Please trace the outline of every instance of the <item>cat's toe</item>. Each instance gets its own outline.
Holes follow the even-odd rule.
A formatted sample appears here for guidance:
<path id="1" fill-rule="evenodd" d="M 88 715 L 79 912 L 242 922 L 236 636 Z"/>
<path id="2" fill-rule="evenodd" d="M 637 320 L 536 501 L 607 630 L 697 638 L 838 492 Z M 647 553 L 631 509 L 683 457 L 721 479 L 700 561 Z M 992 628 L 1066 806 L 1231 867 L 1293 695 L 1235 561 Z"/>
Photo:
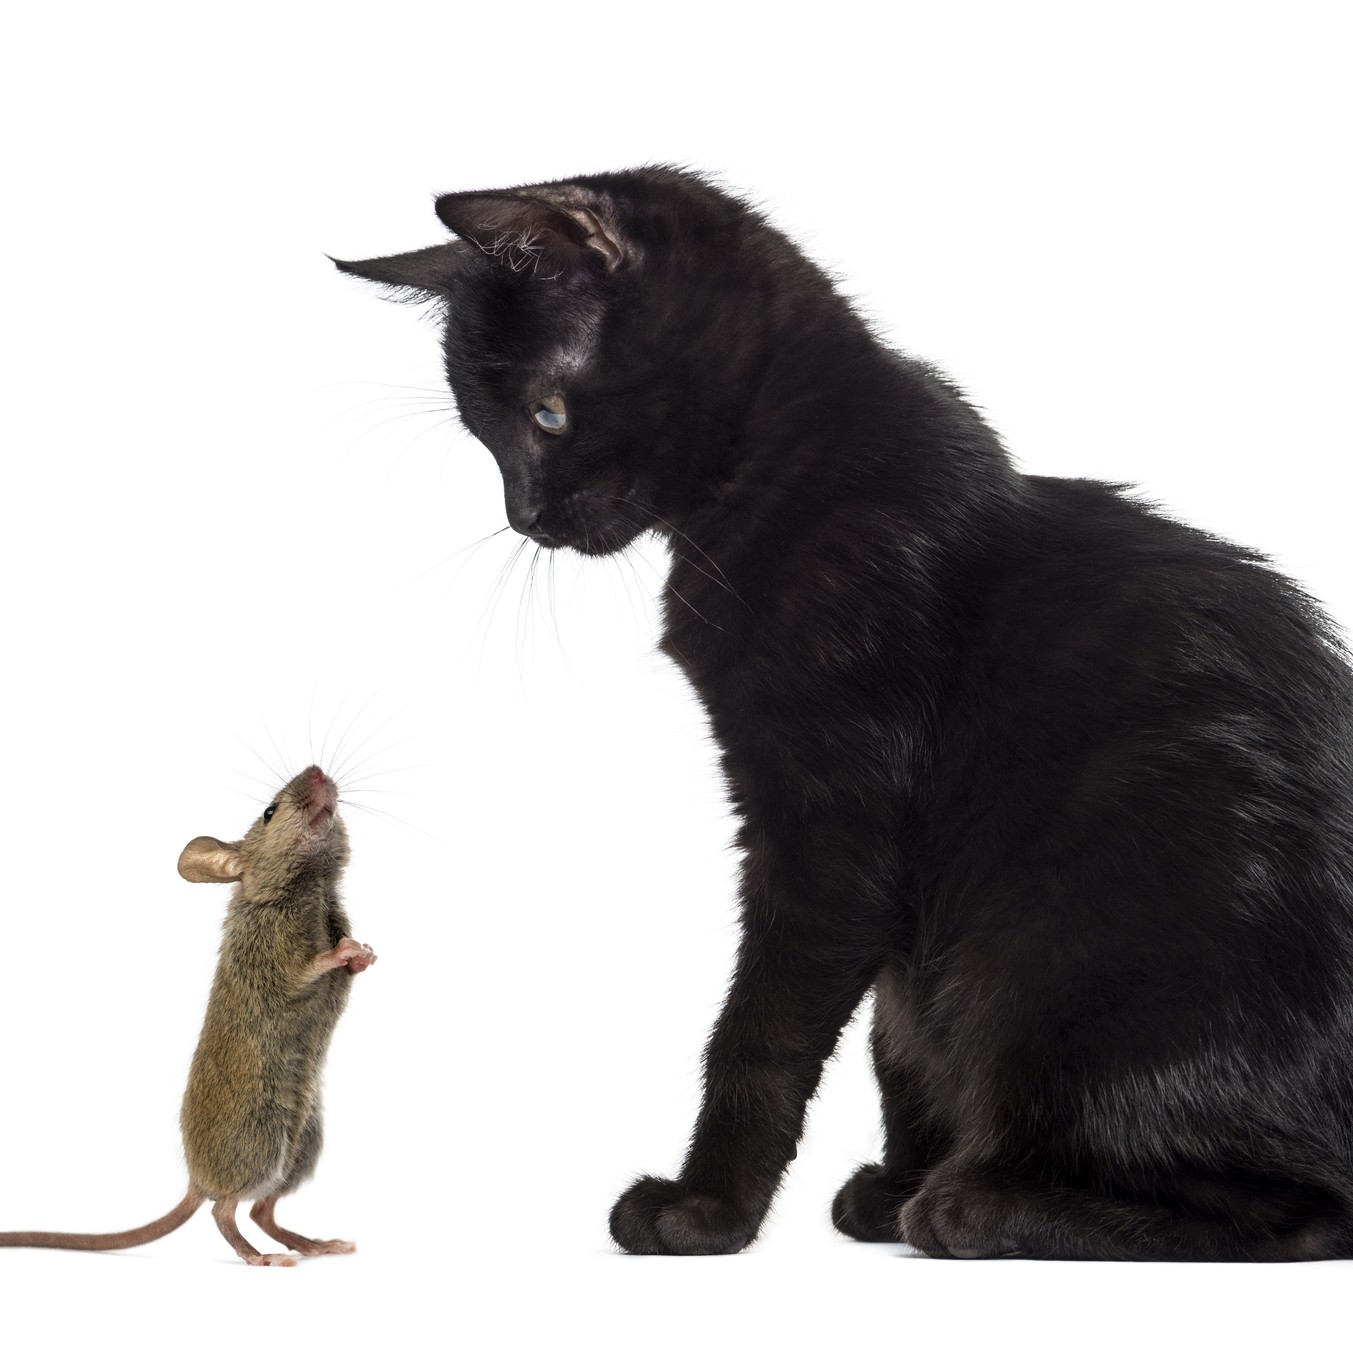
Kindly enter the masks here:
<path id="1" fill-rule="evenodd" d="M 610 1233 L 620 1247 L 633 1254 L 700 1255 L 731 1254 L 743 1249 L 755 1236 L 756 1226 L 725 1200 L 688 1190 L 681 1182 L 646 1176 L 638 1181 L 615 1203 L 610 1216 Z"/>

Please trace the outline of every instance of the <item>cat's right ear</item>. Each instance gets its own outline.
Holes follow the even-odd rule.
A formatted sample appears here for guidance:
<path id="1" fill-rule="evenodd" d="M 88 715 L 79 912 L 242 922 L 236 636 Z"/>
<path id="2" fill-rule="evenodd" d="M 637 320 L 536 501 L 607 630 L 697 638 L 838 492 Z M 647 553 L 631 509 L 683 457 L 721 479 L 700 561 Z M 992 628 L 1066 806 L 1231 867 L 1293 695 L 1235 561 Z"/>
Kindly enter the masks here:
<path id="1" fill-rule="evenodd" d="M 551 184 L 496 192 L 464 192 L 441 195 L 434 208 L 444 224 L 499 265 L 532 275 L 556 276 L 556 269 L 573 269 L 590 261 L 612 271 L 631 261 L 632 252 L 612 216 L 611 204 L 573 184 Z M 546 256 L 551 261 L 542 275 L 540 263 Z"/>
<path id="2" fill-rule="evenodd" d="M 358 261 L 330 259 L 340 271 L 423 297 L 445 296 L 449 292 L 452 280 L 463 258 L 466 246 L 462 244 L 446 243 L 402 254 Z"/>

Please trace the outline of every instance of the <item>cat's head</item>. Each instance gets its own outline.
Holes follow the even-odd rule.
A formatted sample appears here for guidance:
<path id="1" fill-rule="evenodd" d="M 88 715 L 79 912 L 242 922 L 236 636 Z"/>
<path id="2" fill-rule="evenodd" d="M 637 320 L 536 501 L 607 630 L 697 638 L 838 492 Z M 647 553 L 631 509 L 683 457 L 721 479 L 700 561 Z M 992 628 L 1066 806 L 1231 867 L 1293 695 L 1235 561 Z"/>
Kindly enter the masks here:
<path id="1" fill-rule="evenodd" d="M 621 548 L 643 531 L 680 518 L 734 472 L 749 397 L 781 332 L 793 321 L 781 282 L 787 270 L 814 289 L 830 286 L 802 256 L 745 204 L 693 174 L 669 168 L 647 168 L 504 190 L 454 193 L 437 198 L 436 212 L 455 240 L 406 254 L 336 265 L 344 271 L 444 305 L 446 372 L 465 427 L 491 450 L 501 470 L 510 525 L 541 543 L 599 555 Z"/>

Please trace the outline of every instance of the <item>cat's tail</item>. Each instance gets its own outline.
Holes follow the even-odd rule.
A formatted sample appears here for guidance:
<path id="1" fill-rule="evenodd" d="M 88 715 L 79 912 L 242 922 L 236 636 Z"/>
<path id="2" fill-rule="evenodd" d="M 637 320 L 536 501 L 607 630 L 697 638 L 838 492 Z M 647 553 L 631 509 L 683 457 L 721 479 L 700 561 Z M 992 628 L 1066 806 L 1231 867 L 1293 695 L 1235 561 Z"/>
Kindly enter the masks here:
<path id="1" fill-rule="evenodd" d="M 93 1234 L 33 1231 L 21 1232 L 0 1232 L 0 1247 L 30 1247 L 59 1248 L 92 1251 L 131 1248 L 159 1239 L 179 1228 L 194 1214 L 204 1201 L 204 1196 L 190 1188 L 181 1202 L 163 1217 L 135 1229 L 115 1233 Z"/>

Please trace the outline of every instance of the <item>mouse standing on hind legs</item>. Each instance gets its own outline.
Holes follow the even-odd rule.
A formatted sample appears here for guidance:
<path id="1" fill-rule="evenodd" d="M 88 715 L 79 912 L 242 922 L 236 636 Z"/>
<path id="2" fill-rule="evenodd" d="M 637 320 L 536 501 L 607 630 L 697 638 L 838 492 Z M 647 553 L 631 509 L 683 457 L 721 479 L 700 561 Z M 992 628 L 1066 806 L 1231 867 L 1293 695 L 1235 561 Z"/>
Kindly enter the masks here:
<path id="1" fill-rule="evenodd" d="M 191 882 L 236 882 L 224 926 L 219 960 L 182 1107 L 181 1125 L 190 1183 L 184 1199 L 164 1217 L 134 1230 L 108 1234 L 0 1232 L 0 1245 L 99 1250 L 127 1248 L 160 1238 L 178 1228 L 208 1199 L 219 1229 L 242 1259 L 255 1266 L 292 1266 L 292 1254 L 262 1254 L 240 1232 L 234 1215 L 241 1200 L 253 1200 L 250 1217 L 274 1241 L 305 1256 L 352 1252 L 352 1242 L 312 1240 L 281 1227 L 273 1217 L 277 1201 L 312 1175 L 321 1147 L 320 1077 L 330 1038 L 347 1000 L 351 978 L 376 962 L 373 950 L 351 938 L 337 886 L 348 857 L 347 835 L 337 812 L 337 786 L 316 766 L 289 781 L 240 842 L 227 844 L 211 837 L 197 837 L 184 848 L 177 868 Z"/>

